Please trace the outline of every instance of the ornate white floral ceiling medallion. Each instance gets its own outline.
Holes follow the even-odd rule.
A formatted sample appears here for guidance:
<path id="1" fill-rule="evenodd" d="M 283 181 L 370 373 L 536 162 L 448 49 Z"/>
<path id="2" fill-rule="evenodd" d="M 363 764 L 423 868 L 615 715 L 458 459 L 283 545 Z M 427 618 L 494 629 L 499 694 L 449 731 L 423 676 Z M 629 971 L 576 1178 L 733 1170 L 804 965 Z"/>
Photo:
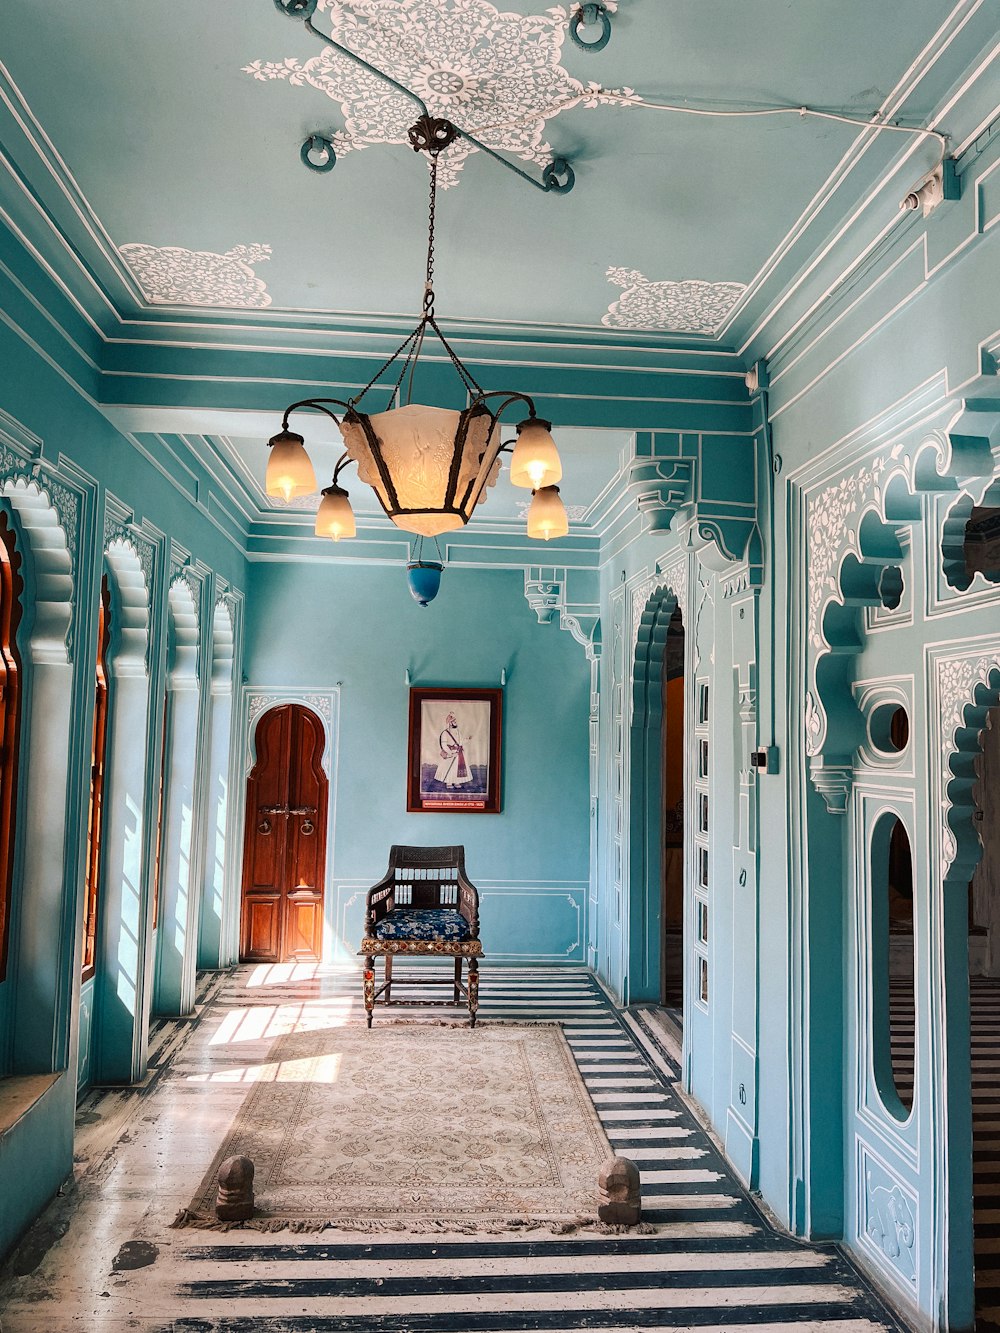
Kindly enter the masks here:
<path id="1" fill-rule="evenodd" d="M 271 251 L 270 245 L 238 245 L 223 254 L 172 247 L 160 247 L 138 243 L 131 243 L 119 247 L 119 253 L 140 287 L 146 300 L 154 304 L 249 308 L 264 308 L 272 303 L 264 281 L 256 277 L 253 266 L 269 259 Z"/>
<path id="2" fill-rule="evenodd" d="M 599 84 L 576 81 L 560 64 L 561 50 L 575 6 L 555 6 L 536 16 L 500 11 L 488 0 L 320 0 L 332 38 L 416 93 L 426 104 L 431 115 L 450 119 L 493 149 L 545 167 L 554 155 L 544 137 L 546 121 L 568 107 L 627 104 L 635 99 L 632 89 L 602 90 Z M 378 143 L 404 144 L 420 109 L 412 100 L 330 48 L 303 62 L 294 56 L 274 61 L 257 59 L 243 69 L 259 81 L 286 80 L 293 86 L 310 85 L 340 104 L 346 127 L 331 137 L 337 156 Z M 443 189 L 457 183 L 464 161 L 476 149 L 460 138 L 440 157 L 439 184 Z M 609 11 L 617 9 L 617 0 L 604 0 Z"/>
<path id="3" fill-rule="evenodd" d="M 658 329 L 666 331 L 716 335 L 746 288 L 745 284 L 734 282 L 713 282 L 698 280 L 652 282 L 636 270 L 613 267 L 607 270 L 607 277 L 611 283 L 624 289 L 623 295 L 611 304 L 601 321 L 607 327 L 645 330 Z"/>

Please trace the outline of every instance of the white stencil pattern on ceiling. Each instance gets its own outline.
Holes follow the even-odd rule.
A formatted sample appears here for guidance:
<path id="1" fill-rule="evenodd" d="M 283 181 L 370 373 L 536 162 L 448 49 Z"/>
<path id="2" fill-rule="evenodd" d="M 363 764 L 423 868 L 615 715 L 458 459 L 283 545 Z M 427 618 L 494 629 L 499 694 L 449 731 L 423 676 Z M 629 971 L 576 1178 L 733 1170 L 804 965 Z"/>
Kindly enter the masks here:
<path id="1" fill-rule="evenodd" d="M 603 325 L 613 328 L 642 329 L 659 329 L 677 332 L 714 335 L 720 330 L 726 318 L 746 288 L 745 284 L 734 282 L 712 282 L 700 280 L 666 281 L 652 281 L 636 270 L 614 267 L 607 270 L 609 282 L 624 289 L 622 296 L 612 303 L 602 319 Z"/>
<path id="2" fill-rule="evenodd" d="M 573 522 L 582 522 L 590 506 L 585 504 L 565 504 L 568 521 Z M 517 514 L 520 519 L 526 519 L 530 506 L 531 501 L 517 501 Z"/>
<path id="3" fill-rule="evenodd" d="M 570 106 L 596 107 L 601 104 L 627 104 L 635 98 L 632 89 L 602 90 L 599 84 L 578 82 L 558 63 L 574 7 L 555 6 L 540 14 L 526 16 L 498 10 L 489 0 L 351 0 L 351 4 L 320 0 L 334 39 L 418 94 L 433 115 L 452 119 L 490 148 L 511 153 L 544 167 L 554 155 L 545 137 L 546 120 Z M 379 143 L 403 144 L 420 108 L 381 79 L 328 48 L 309 59 L 255 60 L 243 70 L 259 81 L 286 80 L 293 86 L 310 85 L 340 104 L 346 127 L 332 136 L 337 155 Z M 439 183 L 443 189 L 456 184 L 463 164 L 475 149 L 460 139 L 440 157 Z M 617 9 L 617 0 L 604 0 L 609 11 Z"/>
<path id="4" fill-rule="evenodd" d="M 131 243 L 119 247 L 119 252 L 149 303 L 220 307 L 263 308 L 272 304 L 264 281 L 256 276 L 253 266 L 269 259 L 272 251 L 270 245 L 238 245 L 223 254 L 190 250 L 174 246 L 160 247 L 138 243 Z"/>

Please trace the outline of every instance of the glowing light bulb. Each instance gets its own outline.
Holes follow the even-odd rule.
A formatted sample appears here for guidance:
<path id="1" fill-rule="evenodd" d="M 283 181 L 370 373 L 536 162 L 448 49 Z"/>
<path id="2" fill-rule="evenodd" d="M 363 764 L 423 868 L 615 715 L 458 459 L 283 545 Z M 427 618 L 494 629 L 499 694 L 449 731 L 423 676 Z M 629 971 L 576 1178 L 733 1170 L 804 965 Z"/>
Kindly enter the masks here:
<path id="1" fill-rule="evenodd" d="M 318 489 L 313 467 L 305 450 L 303 437 L 285 429 L 269 441 L 270 452 L 265 481 L 265 488 L 268 495 L 282 497 L 286 502 L 296 495 L 313 493 Z"/>
<path id="2" fill-rule="evenodd" d="M 518 425 L 518 438 L 511 458 L 510 477 L 512 484 L 537 491 L 557 483 L 562 477 L 561 462 L 554 442 L 550 433 L 550 423 L 533 417 Z"/>
<path id="3" fill-rule="evenodd" d="M 557 486 L 546 486 L 535 491 L 527 516 L 527 535 L 532 539 L 548 540 L 568 534 L 568 517 Z"/>

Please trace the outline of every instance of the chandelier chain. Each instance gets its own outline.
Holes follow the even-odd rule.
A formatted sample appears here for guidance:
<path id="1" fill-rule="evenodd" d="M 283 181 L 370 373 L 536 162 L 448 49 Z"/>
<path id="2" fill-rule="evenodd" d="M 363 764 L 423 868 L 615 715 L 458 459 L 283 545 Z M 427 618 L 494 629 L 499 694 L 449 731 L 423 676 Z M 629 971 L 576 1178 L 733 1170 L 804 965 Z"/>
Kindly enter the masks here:
<path id="1" fill-rule="evenodd" d="M 423 301 L 423 309 L 426 317 L 433 318 L 434 310 L 434 290 L 433 286 L 434 268 L 434 250 L 435 234 L 438 152 L 430 151 L 430 182 L 428 228 L 428 242 L 425 285 Z"/>

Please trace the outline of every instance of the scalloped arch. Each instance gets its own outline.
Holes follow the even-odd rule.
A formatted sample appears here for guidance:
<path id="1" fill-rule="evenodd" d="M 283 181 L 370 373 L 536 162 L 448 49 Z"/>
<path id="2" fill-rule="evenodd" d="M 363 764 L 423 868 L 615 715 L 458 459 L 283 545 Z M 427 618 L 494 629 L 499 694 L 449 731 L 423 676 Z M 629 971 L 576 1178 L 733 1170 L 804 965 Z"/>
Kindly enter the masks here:
<path id="1" fill-rule="evenodd" d="M 114 669 L 118 674 L 129 670 L 146 675 L 149 640 L 149 594 L 140 552 L 130 540 L 118 537 L 110 541 L 105 549 L 105 559 L 112 576 L 117 597 L 119 610 L 117 633 L 113 654 Z"/>
<path id="2" fill-rule="evenodd" d="M 942 846 L 943 878 L 967 884 L 982 854 L 982 849 L 974 827 L 976 773 L 975 763 L 982 749 L 982 733 L 989 711 L 1000 704 L 1000 647 L 974 661 L 968 659 L 939 663 L 939 682 L 944 713 L 943 744 L 945 751 L 943 772 L 944 788 L 944 837 Z"/>
<path id="3" fill-rule="evenodd" d="M 200 638 L 198 607 L 194 592 L 187 578 L 180 574 L 172 580 L 168 592 L 169 658 L 169 678 L 172 687 L 197 682 Z"/>
<path id="4" fill-rule="evenodd" d="M 225 598 L 219 598 L 216 603 L 213 616 L 212 659 L 211 675 L 212 685 L 216 692 L 226 691 L 232 688 L 232 677 L 235 649 L 235 631 L 231 607 Z"/>
<path id="5" fill-rule="evenodd" d="M 71 636 L 74 594 L 72 558 L 66 532 L 48 491 L 41 482 L 21 476 L 4 479 L 0 492 L 9 502 L 16 514 L 30 552 L 32 591 L 31 601 L 34 617 L 29 644 L 32 660 L 62 663 L 71 662 Z"/>

